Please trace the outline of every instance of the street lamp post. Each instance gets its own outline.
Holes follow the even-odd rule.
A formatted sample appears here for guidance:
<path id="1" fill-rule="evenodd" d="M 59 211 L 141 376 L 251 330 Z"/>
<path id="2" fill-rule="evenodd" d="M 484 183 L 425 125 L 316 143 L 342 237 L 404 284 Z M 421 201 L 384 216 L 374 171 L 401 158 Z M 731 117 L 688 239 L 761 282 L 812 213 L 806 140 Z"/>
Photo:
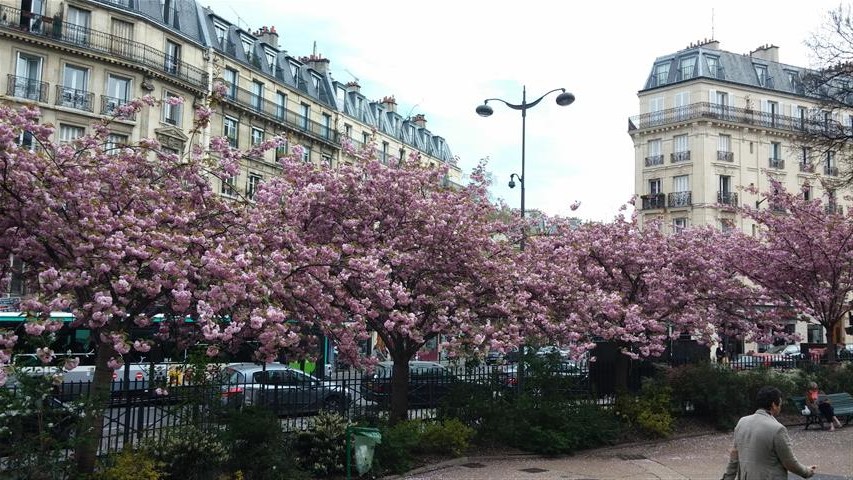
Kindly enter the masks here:
<path id="1" fill-rule="evenodd" d="M 520 185 L 520 210 L 522 222 L 525 222 L 525 162 L 526 140 L 526 114 L 527 110 L 537 105 L 549 94 L 559 91 L 561 92 L 556 99 L 556 103 L 561 106 L 567 106 L 574 102 L 576 96 L 562 88 L 554 89 L 544 94 L 535 100 L 527 103 L 526 96 L 526 86 L 523 86 L 522 100 L 521 104 L 513 104 L 498 98 L 491 98 L 484 100 L 484 103 L 476 108 L 476 113 L 481 116 L 487 117 L 493 114 L 493 109 L 487 104 L 491 101 L 498 101 L 512 109 L 521 111 L 522 119 L 521 174 L 512 173 L 508 185 L 510 188 L 514 188 L 516 179 Z M 522 224 L 522 236 L 520 245 L 520 249 L 524 251 L 526 236 L 526 227 Z"/>

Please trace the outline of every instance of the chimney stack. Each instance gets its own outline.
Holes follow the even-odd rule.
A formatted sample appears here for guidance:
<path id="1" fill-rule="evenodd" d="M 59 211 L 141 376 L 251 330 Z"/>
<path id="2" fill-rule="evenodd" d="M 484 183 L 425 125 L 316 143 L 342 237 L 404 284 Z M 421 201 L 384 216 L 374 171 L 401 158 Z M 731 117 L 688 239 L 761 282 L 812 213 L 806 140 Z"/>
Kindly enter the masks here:
<path id="1" fill-rule="evenodd" d="M 391 96 L 387 96 L 382 99 L 380 103 L 382 103 L 387 111 L 392 112 L 397 112 L 397 105 L 394 95 Z"/>
<path id="2" fill-rule="evenodd" d="M 418 127 L 425 128 L 426 124 L 426 119 L 424 114 L 417 114 L 411 118 L 411 120 L 414 124 L 418 126 Z"/>
<path id="3" fill-rule="evenodd" d="M 355 81 L 351 81 L 347 83 L 346 83 L 345 87 L 347 92 L 360 92 L 360 85 Z"/>
<path id="4" fill-rule="evenodd" d="M 304 56 L 300 58 L 300 61 L 307 65 L 311 69 L 322 75 L 329 73 L 330 60 L 322 57 L 322 55 L 316 54 L 312 54 L 309 56 Z"/>
<path id="5" fill-rule="evenodd" d="M 279 37 L 274 26 L 270 27 L 263 26 L 258 30 L 253 33 L 260 41 L 277 49 L 279 48 Z"/>
<path id="6" fill-rule="evenodd" d="M 757 48 L 757 49 L 749 53 L 751 57 L 764 60 L 777 63 L 779 62 L 779 47 L 770 44 L 766 44 Z"/>

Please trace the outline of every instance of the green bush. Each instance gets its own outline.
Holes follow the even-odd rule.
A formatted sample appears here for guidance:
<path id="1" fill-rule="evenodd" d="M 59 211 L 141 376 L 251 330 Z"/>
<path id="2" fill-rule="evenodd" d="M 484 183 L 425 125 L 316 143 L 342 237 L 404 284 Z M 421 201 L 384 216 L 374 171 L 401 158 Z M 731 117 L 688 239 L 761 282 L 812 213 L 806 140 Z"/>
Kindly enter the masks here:
<path id="1" fill-rule="evenodd" d="M 672 388 L 663 381 L 658 379 L 645 379 L 640 394 L 636 395 L 625 394 L 618 397 L 614 410 L 615 415 L 630 429 L 637 429 L 640 433 L 654 437 L 668 437 L 672 432 L 673 417 L 672 413 Z"/>
<path id="2" fill-rule="evenodd" d="M 140 445 L 144 452 L 160 464 L 164 474 L 163 479 L 186 480 L 203 480 L 214 478 L 223 471 L 223 467 L 229 460 L 229 450 L 221 438 L 218 432 L 207 432 L 193 426 L 167 429 L 161 437 L 147 439 Z"/>
<path id="3" fill-rule="evenodd" d="M 117 454 L 111 455 L 107 461 L 108 466 L 102 468 L 100 472 L 96 473 L 94 477 L 95 480 L 160 480 L 161 474 L 157 468 L 157 461 L 144 451 L 131 448 L 126 448 Z"/>
<path id="4" fill-rule="evenodd" d="M 826 364 L 816 365 L 810 364 L 810 367 L 799 370 L 799 374 L 795 379 L 795 391 L 790 395 L 804 395 L 807 389 L 808 383 L 812 381 L 816 382 L 821 390 L 827 393 L 835 393 L 846 392 L 853 395 L 853 362 L 841 362 L 834 364 Z"/>
<path id="5" fill-rule="evenodd" d="M 421 439 L 420 450 L 430 453 L 445 453 L 457 456 L 461 455 L 467 449 L 474 434 L 474 429 L 466 425 L 457 419 L 450 419 L 438 422 L 428 423 L 424 427 Z"/>
<path id="6" fill-rule="evenodd" d="M 403 473 L 411 469 L 414 458 L 413 454 L 420 444 L 423 431 L 423 423 L 417 419 L 400 422 L 393 426 L 379 426 L 382 437 L 381 443 L 377 445 L 374 454 L 374 460 L 377 470 L 396 474 Z"/>
<path id="7" fill-rule="evenodd" d="M 344 472 L 346 459 L 346 433 L 347 421 L 339 414 L 322 410 L 313 423 L 312 427 L 308 430 L 297 434 L 295 444 L 296 451 L 302 468 L 311 472 L 315 475 L 323 477 Z"/>
<path id="8" fill-rule="evenodd" d="M 245 480 L 281 480 L 301 478 L 305 476 L 299 469 L 296 463 L 296 456 L 291 454 L 292 451 L 281 428 L 275 428 L 279 423 L 278 417 L 266 408 L 248 407 L 229 415 L 224 440 L 231 446 L 230 465 L 231 471 L 239 471 Z"/>

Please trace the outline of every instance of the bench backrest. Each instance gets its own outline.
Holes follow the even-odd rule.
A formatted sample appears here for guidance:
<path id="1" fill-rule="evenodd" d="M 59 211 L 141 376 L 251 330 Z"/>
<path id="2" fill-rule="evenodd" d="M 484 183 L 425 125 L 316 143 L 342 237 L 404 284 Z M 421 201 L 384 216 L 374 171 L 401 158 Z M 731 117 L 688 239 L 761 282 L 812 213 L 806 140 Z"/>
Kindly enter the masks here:
<path id="1" fill-rule="evenodd" d="M 824 395 L 820 395 L 818 399 L 827 399 L 836 409 L 848 409 L 853 408 L 853 395 L 845 392 L 837 393 Z M 805 406 L 805 396 L 791 396 L 790 400 L 798 410 L 802 410 Z"/>

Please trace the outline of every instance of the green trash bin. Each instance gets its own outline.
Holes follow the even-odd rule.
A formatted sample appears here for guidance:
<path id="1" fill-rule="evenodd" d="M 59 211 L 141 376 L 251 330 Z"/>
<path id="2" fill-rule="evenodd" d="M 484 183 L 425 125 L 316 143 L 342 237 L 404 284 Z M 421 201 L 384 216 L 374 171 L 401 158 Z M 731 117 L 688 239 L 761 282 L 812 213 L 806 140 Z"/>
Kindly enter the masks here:
<path id="1" fill-rule="evenodd" d="M 352 458 L 354 457 L 357 471 L 359 476 L 369 471 L 372 465 L 375 445 L 381 443 L 381 433 L 377 428 L 369 427 L 347 427 L 346 434 L 347 479 L 352 479 L 351 470 Z"/>

